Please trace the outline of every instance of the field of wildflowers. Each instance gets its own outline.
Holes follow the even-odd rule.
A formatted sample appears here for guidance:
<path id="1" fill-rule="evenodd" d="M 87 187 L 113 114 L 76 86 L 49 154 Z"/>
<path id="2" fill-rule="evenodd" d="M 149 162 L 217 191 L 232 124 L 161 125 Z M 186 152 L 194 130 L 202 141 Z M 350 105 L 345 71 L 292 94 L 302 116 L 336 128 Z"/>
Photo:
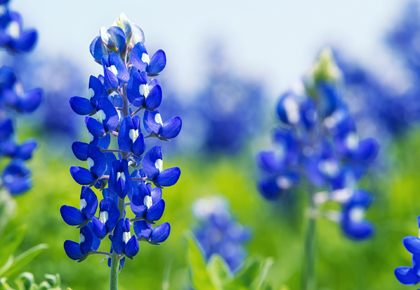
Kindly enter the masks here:
<path id="1" fill-rule="evenodd" d="M 0 0 L 0 43 L 2 64 L 0 76 L 0 290 L 74 289 L 95 289 L 276 290 L 417 289 L 420 281 L 420 84 L 420 1 L 401 2 L 399 13 L 383 34 L 383 44 L 393 56 L 391 76 L 361 56 L 359 60 L 337 45 L 321 45 L 308 58 L 312 60 L 301 74 L 288 76 L 296 80 L 274 95 L 257 69 L 251 76 L 235 66 L 235 56 L 220 39 L 208 41 L 200 67 L 205 75 L 200 84 L 191 84 L 189 92 L 173 80 L 174 67 L 167 69 L 172 60 L 179 58 L 170 48 L 155 49 L 167 35 L 149 33 L 145 27 L 150 27 L 134 11 L 116 12 L 108 27 L 99 22 L 85 48 L 96 69 L 85 73 L 81 60 L 63 55 L 56 57 L 36 53 L 39 38 L 49 38 L 48 32 L 27 26 L 24 14 L 13 9 L 13 0 Z M 36 28 L 35 13 L 30 18 Z M 159 16 L 158 10 L 148 12 Z M 263 61 L 258 69 L 265 70 Z"/>

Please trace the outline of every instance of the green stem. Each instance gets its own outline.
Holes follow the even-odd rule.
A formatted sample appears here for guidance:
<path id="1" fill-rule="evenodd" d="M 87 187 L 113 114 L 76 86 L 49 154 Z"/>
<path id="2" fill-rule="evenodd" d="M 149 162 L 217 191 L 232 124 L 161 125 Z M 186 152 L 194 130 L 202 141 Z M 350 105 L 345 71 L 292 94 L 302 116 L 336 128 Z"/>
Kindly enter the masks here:
<path id="1" fill-rule="evenodd" d="M 315 258 L 316 240 L 315 233 L 316 217 L 312 214 L 315 210 L 315 206 L 313 200 L 313 196 L 314 195 L 310 194 L 310 211 L 308 215 L 308 221 L 307 225 L 303 257 L 302 262 L 301 288 L 301 290 L 316 290 L 315 265 Z"/>
<path id="2" fill-rule="evenodd" d="M 114 251 L 111 256 L 111 260 L 110 281 L 110 290 L 118 290 L 118 276 L 119 272 L 120 256 Z M 123 106 L 122 110 L 124 118 L 129 115 L 129 110 L 128 101 L 126 95 L 126 85 L 124 85 L 123 90 L 122 99 L 123 97 Z M 124 218 L 125 204 L 125 199 L 119 198 L 118 201 L 118 206 L 120 213 L 120 219 Z M 128 158 L 128 154 L 126 153 L 122 153 L 122 157 L 126 159 Z"/>

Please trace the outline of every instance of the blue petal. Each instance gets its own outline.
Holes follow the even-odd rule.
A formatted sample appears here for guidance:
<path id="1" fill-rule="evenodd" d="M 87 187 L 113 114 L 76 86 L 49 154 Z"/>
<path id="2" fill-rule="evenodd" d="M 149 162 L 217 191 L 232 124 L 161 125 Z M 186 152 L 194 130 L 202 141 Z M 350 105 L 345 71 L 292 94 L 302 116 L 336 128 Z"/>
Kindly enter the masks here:
<path id="1" fill-rule="evenodd" d="M 343 223 L 343 230 L 346 235 L 350 238 L 357 240 L 362 240 L 371 237 L 374 231 L 374 227 L 373 224 L 368 221 L 363 221 L 355 223 L 351 221 L 350 221 Z"/>
<path id="2" fill-rule="evenodd" d="M 178 167 L 172 167 L 174 168 L 169 168 L 161 172 L 158 176 L 155 181 L 155 183 L 161 186 L 166 186 L 164 187 L 175 185 L 179 178 L 180 177 L 181 171 Z"/>
<path id="3" fill-rule="evenodd" d="M 105 198 L 101 201 L 100 206 L 100 210 L 103 211 L 107 211 L 108 213 L 108 220 L 105 222 L 108 232 L 111 232 L 114 228 L 116 224 L 120 217 L 120 213 L 118 207 L 114 201 L 110 198 Z"/>
<path id="4" fill-rule="evenodd" d="M 85 116 L 85 123 L 89 132 L 95 137 L 96 137 L 100 138 L 105 136 L 106 132 L 104 127 L 102 123 L 99 122 L 95 119 L 87 116 L 86 118 Z"/>
<path id="5" fill-rule="evenodd" d="M 162 50 L 158 50 L 153 56 L 151 60 L 147 70 L 148 74 L 152 75 L 156 75 L 158 74 L 165 68 L 166 64 L 166 55 L 164 51 Z"/>
<path id="6" fill-rule="evenodd" d="M 110 135 L 106 135 L 102 138 L 97 138 L 96 136 L 97 140 L 98 140 L 96 145 L 95 146 L 105 149 L 108 149 L 109 145 L 110 145 L 111 139 Z M 93 145 L 92 142 L 91 144 Z"/>
<path id="7" fill-rule="evenodd" d="M 94 162 L 94 164 L 90 170 L 95 176 L 99 178 L 100 177 L 105 173 L 107 166 L 107 161 L 105 156 L 103 152 L 101 152 L 99 148 L 90 145 L 88 148 L 88 159 L 91 158 Z"/>
<path id="8" fill-rule="evenodd" d="M 149 110 L 153 110 L 159 107 L 161 103 L 162 99 L 162 90 L 160 86 L 161 85 L 157 85 L 152 88 L 151 89 L 149 85 L 150 92 L 146 99 L 145 100 L 146 108 Z"/>
<path id="9" fill-rule="evenodd" d="M 420 239 L 417 237 L 412 236 L 408 236 L 404 238 L 403 239 L 403 243 L 407 250 L 408 251 L 413 254 L 420 254 Z"/>
<path id="10" fill-rule="evenodd" d="M 142 42 L 138 42 L 133 48 L 131 52 L 131 60 L 133 64 L 137 69 L 141 71 L 145 71 L 148 65 L 148 64 L 143 62 L 142 60 L 143 54 L 146 54 L 147 56 L 147 51 L 143 43 Z"/>
<path id="11" fill-rule="evenodd" d="M 98 36 L 91 42 L 90 47 L 90 52 L 92 56 L 97 62 L 101 62 L 101 60 L 103 56 L 108 54 L 108 50 L 102 41 L 101 37 L 99 36 Z"/>
<path id="12" fill-rule="evenodd" d="M 85 222 L 87 220 L 86 219 L 80 211 L 79 209 L 69 206 L 65 205 L 60 208 L 60 212 L 63 219 L 68 225 L 72 226 L 76 226 L 81 224 Z"/>
<path id="13" fill-rule="evenodd" d="M 262 180 L 258 182 L 258 187 L 259 191 L 264 198 L 268 200 L 274 200 L 278 198 L 280 198 L 279 197 L 283 191 L 279 188 L 275 180 Z"/>
<path id="14" fill-rule="evenodd" d="M 143 165 L 143 169 L 145 173 L 148 178 L 153 180 L 154 179 L 158 176 L 160 172 L 159 171 L 156 167 L 155 164 L 158 159 L 162 159 L 162 155 L 161 148 L 160 146 L 153 146 L 145 155 L 142 164 Z"/>
<path id="15" fill-rule="evenodd" d="M 162 197 L 162 189 L 161 189 L 157 187 L 156 187 L 151 190 L 151 195 L 153 204 L 157 203 Z"/>
<path id="16" fill-rule="evenodd" d="M 114 233 L 112 237 L 112 246 L 114 251 L 118 254 L 123 254 L 124 252 L 125 244 L 123 240 L 123 227 L 124 219 L 119 219 L 115 227 Z"/>
<path id="17" fill-rule="evenodd" d="M 40 89 L 34 89 L 29 91 L 28 91 L 20 98 L 17 106 L 20 111 L 26 113 L 30 113 L 36 110 L 39 106 L 41 102 L 42 96 L 42 90 Z"/>
<path id="18" fill-rule="evenodd" d="M 142 85 L 147 84 L 147 74 L 144 72 L 140 72 L 136 71 L 131 75 L 127 85 L 127 97 L 132 105 L 136 106 L 137 107 L 143 107 L 144 103 L 145 97 L 141 95 L 139 89 L 141 84 Z"/>
<path id="19" fill-rule="evenodd" d="M 13 133 L 13 129 L 12 120 L 10 119 L 4 119 L 6 120 L 2 120 L 0 124 L 0 140 L 4 140 L 10 138 L 10 137 Z M 0 74 L 1 76 L 1 72 Z"/>
<path id="20" fill-rule="evenodd" d="M 80 199 L 84 199 L 86 201 L 86 205 L 81 211 L 86 217 L 87 220 L 89 220 L 95 215 L 98 205 L 98 200 L 96 194 L 88 187 L 82 187 L 82 189 Z"/>
<path id="21" fill-rule="evenodd" d="M 169 139 L 171 139 L 177 137 L 181 129 L 182 125 L 182 121 L 180 117 L 174 117 L 172 118 L 166 122 L 164 124 L 160 135 L 164 138 Z"/>
<path id="22" fill-rule="evenodd" d="M 29 160 L 31 157 L 32 159 L 32 154 L 34 150 L 37 146 L 37 142 L 35 140 L 31 139 L 28 140 L 21 144 L 18 150 L 18 155 L 17 157 L 23 160 Z"/>
<path id="23" fill-rule="evenodd" d="M 124 31 L 119 27 L 117 26 L 111 26 L 107 31 L 109 34 L 111 39 L 116 46 L 119 52 L 123 52 L 124 48 L 126 44 L 126 40 Z"/>
<path id="24" fill-rule="evenodd" d="M 104 85 L 106 90 L 115 89 L 118 87 L 119 83 L 119 81 L 117 75 L 116 75 L 108 69 L 110 66 L 109 61 L 109 57 L 107 56 L 103 56 L 101 60 L 104 72 Z"/>
<path id="25" fill-rule="evenodd" d="M 87 115 L 91 113 L 95 110 L 95 108 L 88 99 L 79 97 L 72 97 L 70 100 L 70 105 L 73 110 L 76 114 L 83 115 Z"/>
<path id="26" fill-rule="evenodd" d="M 133 145 L 133 153 L 138 156 L 141 156 L 144 152 L 146 148 L 146 145 L 145 140 L 143 136 L 144 135 L 140 133 Z"/>
<path id="27" fill-rule="evenodd" d="M 394 272 L 396 277 L 400 283 L 404 284 L 405 285 L 413 285 L 417 284 L 420 280 L 420 277 L 415 274 L 413 270 L 409 267 L 397 267 Z"/>
<path id="28" fill-rule="evenodd" d="M 156 243 L 161 243 L 163 242 L 169 237 L 171 228 L 169 223 L 166 222 L 156 227 L 153 231 L 151 237 L 151 242 Z"/>
<path id="29" fill-rule="evenodd" d="M 133 225 L 134 231 L 138 239 L 142 239 L 149 240 L 150 237 L 152 233 L 153 229 L 152 225 L 142 220 L 143 221 L 138 221 L 134 222 L 134 227 Z"/>
<path id="30" fill-rule="evenodd" d="M 156 110 L 152 112 L 146 111 L 145 111 L 143 119 L 144 126 L 146 130 L 149 133 L 153 132 L 158 135 L 159 135 L 160 131 L 163 125 L 157 122 L 156 121 L 156 115 L 160 113 Z"/>
<path id="31" fill-rule="evenodd" d="M 91 224 L 89 222 L 89 225 L 87 225 L 80 229 L 80 234 L 84 236 L 84 240 L 81 244 L 80 242 L 80 249 L 81 249 L 83 253 L 87 254 L 92 248 L 94 240 L 94 235 L 91 228 Z"/>
<path id="32" fill-rule="evenodd" d="M 12 43 L 12 47 L 14 51 L 19 53 L 28 52 L 32 50 L 35 46 L 37 39 L 37 31 L 33 29 L 29 30 L 28 30 L 21 33 L 18 39 L 17 39 Z"/>
<path id="33" fill-rule="evenodd" d="M 100 238 L 98 239 L 103 239 L 107 234 L 107 229 L 105 225 L 95 217 L 93 217 L 92 222 L 92 229 L 96 237 Z"/>
<path id="34" fill-rule="evenodd" d="M 139 245 L 138 241 L 135 236 L 132 236 L 125 246 L 125 253 L 127 257 L 131 258 L 133 257 L 138 253 L 139 249 Z"/>
<path id="35" fill-rule="evenodd" d="M 70 168 L 70 172 L 74 180 L 81 185 L 88 185 L 95 181 L 96 179 L 91 173 L 90 171 L 84 168 L 75 166 L 73 166 Z"/>
<path id="36" fill-rule="evenodd" d="M 72 145 L 72 150 L 76 158 L 82 161 L 86 161 L 88 157 L 88 147 L 89 145 L 85 143 L 76 141 Z"/>
<path id="37" fill-rule="evenodd" d="M 113 65 L 115 66 L 118 72 L 117 76 L 120 84 L 124 84 L 128 82 L 130 77 L 126 67 L 123 61 L 119 55 L 115 53 L 111 53 L 109 56 L 109 64 L 110 66 Z"/>
<path id="38" fill-rule="evenodd" d="M 359 160 L 368 164 L 372 163 L 375 159 L 379 151 L 379 145 L 375 139 L 371 138 L 367 138 L 362 140 L 359 142 L 359 147 L 356 154 L 358 160 Z"/>
<path id="39" fill-rule="evenodd" d="M 67 239 L 64 243 L 64 249 L 66 253 L 69 258 L 74 260 L 78 260 L 85 256 L 85 255 L 82 251 L 79 244 L 75 242 L 68 240 Z"/>
<path id="40" fill-rule="evenodd" d="M 119 119 L 118 114 L 115 108 L 111 102 L 106 98 L 102 98 L 98 103 L 97 109 L 98 111 L 102 110 L 106 116 L 104 120 L 102 121 L 107 131 L 111 131 L 115 130 L 119 123 Z"/>
<path id="41" fill-rule="evenodd" d="M 160 199 L 157 203 L 152 205 L 147 211 L 145 219 L 150 222 L 156 221 L 160 219 L 162 217 L 165 207 L 165 203 L 163 199 Z"/>
<path id="42" fill-rule="evenodd" d="M 127 116 L 122 120 L 118 136 L 118 141 L 119 149 L 125 152 L 126 152 L 130 153 L 132 150 L 133 140 L 131 140 L 130 135 L 130 130 L 133 129 L 132 121 L 130 116 Z"/>

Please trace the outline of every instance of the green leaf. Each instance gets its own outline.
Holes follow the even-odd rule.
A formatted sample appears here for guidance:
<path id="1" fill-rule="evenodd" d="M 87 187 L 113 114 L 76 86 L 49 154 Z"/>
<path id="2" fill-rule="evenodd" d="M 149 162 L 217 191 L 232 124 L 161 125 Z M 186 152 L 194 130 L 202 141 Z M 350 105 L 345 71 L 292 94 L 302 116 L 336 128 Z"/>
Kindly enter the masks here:
<path id="1" fill-rule="evenodd" d="M 212 255 L 209 261 L 207 266 L 207 270 L 209 274 L 212 281 L 213 285 L 215 285 L 217 289 L 223 290 L 225 285 L 230 281 L 232 280 L 233 276 L 228 266 L 223 258 L 216 254 Z"/>
<path id="2" fill-rule="evenodd" d="M 0 275 L 1 277 L 2 273 L 6 272 L 12 265 L 14 260 L 14 257 L 13 256 L 9 256 L 9 258 L 5 265 L 4 266 L 0 268 Z"/>
<path id="3" fill-rule="evenodd" d="M 40 244 L 24 252 L 17 257 L 15 259 L 12 266 L 3 274 L 6 276 L 8 276 L 14 273 L 20 269 L 28 263 L 38 255 L 39 255 L 41 251 L 48 248 L 48 245 L 44 244 Z"/>
<path id="4" fill-rule="evenodd" d="M 168 263 L 165 268 L 164 273 L 162 284 L 162 290 L 169 290 L 169 288 L 170 282 L 169 284 L 170 275 L 171 263 Z"/>
<path id="5" fill-rule="evenodd" d="M 259 274 L 256 281 L 257 283 L 255 290 L 261 290 L 265 289 L 266 282 L 268 273 L 274 263 L 274 259 L 272 258 L 268 258 L 262 263 L 261 268 Z"/>
<path id="6" fill-rule="evenodd" d="M 10 256 L 12 256 L 15 252 L 18 247 L 21 243 L 25 234 L 26 228 L 25 226 L 20 227 L 20 228 L 8 235 L 4 238 L 0 240 L 0 266 L 6 264 Z"/>
<path id="7" fill-rule="evenodd" d="M 201 251 L 197 242 L 195 238 L 191 232 L 186 234 L 186 238 L 188 243 L 188 255 L 191 285 L 195 290 L 217 290 L 214 285 L 213 285 L 206 267 L 206 263 L 204 259 Z"/>
<path id="8" fill-rule="evenodd" d="M 240 269 L 236 275 L 235 276 L 232 282 L 228 284 L 228 289 L 233 289 L 237 290 L 242 289 L 255 289 L 253 288 L 252 287 L 253 283 L 257 278 L 259 276 L 261 261 L 255 258 L 248 258 L 242 265 Z"/>
<path id="9" fill-rule="evenodd" d="M 9 286 L 6 281 L 8 279 L 4 277 L 5 278 L 1 278 L 0 281 L 0 290 L 15 290 Z"/>

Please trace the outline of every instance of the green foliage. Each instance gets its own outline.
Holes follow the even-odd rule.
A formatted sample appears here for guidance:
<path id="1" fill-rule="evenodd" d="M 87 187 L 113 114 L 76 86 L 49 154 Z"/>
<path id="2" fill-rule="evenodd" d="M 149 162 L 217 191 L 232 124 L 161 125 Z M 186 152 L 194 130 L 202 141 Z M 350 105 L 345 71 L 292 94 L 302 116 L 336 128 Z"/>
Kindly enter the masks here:
<path id="1" fill-rule="evenodd" d="M 0 276 L 8 276 L 14 273 L 19 270 L 26 265 L 38 255 L 40 254 L 40 252 L 49 247 L 45 244 L 40 244 L 25 251 L 19 255 L 15 257 L 15 253 L 20 244 L 21 244 L 25 234 L 26 228 L 24 225 L 13 232 L 4 237 L 0 239 Z"/>
<path id="2" fill-rule="evenodd" d="M 35 284 L 34 274 L 28 272 L 24 272 L 17 277 L 14 281 L 17 288 L 13 288 L 6 282 L 6 278 L 2 278 L 0 281 L 0 290 L 49 290 L 47 289 L 54 290 L 62 290 L 61 285 L 60 287 L 61 282 L 59 274 L 54 275 L 48 274 L 45 275 L 45 280 L 39 284 Z M 69 287 L 67 290 L 71 290 Z"/>
<path id="3" fill-rule="evenodd" d="M 191 286 L 196 290 L 267 290 L 272 289 L 266 282 L 267 275 L 273 263 L 272 257 L 262 261 L 260 259 L 252 258 L 247 259 L 236 273 L 231 273 L 230 269 L 223 259 L 218 255 L 213 255 L 207 266 L 200 247 L 192 233 L 188 233 L 186 238 L 188 243 L 188 252 Z"/>

